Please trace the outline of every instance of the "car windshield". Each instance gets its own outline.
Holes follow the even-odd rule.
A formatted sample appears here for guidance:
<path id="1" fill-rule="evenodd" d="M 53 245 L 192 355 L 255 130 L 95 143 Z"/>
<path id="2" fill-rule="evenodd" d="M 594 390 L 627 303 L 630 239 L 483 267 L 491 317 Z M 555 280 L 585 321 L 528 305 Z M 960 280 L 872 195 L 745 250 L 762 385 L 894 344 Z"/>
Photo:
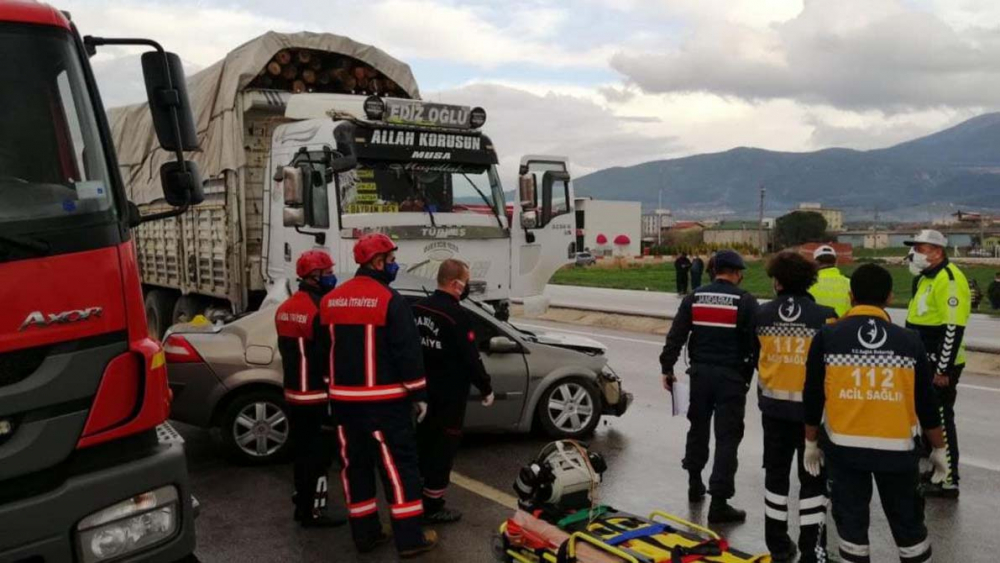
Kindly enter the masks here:
<path id="1" fill-rule="evenodd" d="M 537 334 L 517 326 L 507 321 L 500 320 L 495 316 L 495 312 L 493 308 L 487 304 L 481 302 L 472 298 L 469 298 L 465 300 L 469 307 L 474 309 L 509 331 L 515 332 L 525 339 L 531 341 L 537 341 Z"/>
<path id="2" fill-rule="evenodd" d="M 439 165 L 409 165 L 366 160 L 360 162 L 358 167 L 353 173 L 355 181 L 341 182 L 341 203 L 343 214 L 417 212 L 482 214 L 491 215 L 502 213 L 504 204 L 502 190 L 493 167 L 465 166 L 451 163 Z"/>
<path id="3" fill-rule="evenodd" d="M 0 24 L 0 51 L 8 55 L 0 58 L 0 75 L 6 77 L 5 85 L 0 91 L 0 204 L 0 234 L 45 229 L 47 220 L 91 214 L 103 214 L 113 220 L 113 202 L 104 150 L 79 59 L 68 31 L 13 24 Z"/>

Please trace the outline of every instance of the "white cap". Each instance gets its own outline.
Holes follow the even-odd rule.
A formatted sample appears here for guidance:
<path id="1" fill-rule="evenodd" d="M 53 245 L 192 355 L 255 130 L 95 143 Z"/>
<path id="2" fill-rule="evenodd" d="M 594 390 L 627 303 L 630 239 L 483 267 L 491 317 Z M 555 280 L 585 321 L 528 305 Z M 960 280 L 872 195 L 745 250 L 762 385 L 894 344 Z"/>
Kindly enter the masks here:
<path id="1" fill-rule="evenodd" d="M 815 260 L 823 256 L 831 256 L 836 257 L 837 253 L 833 247 L 828 245 L 821 245 L 814 250 L 813 255 L 813 259 Z"/>
<path id="2" fill-rule="evenodd" d="M 918 244 L 929 244 L 941 247 L 947 247 L 948 244 L 947 239 L 940 231 L 926 229 L 921 231 L 910 240 L 903 241 L 906 246 L 914 246 Z"/>

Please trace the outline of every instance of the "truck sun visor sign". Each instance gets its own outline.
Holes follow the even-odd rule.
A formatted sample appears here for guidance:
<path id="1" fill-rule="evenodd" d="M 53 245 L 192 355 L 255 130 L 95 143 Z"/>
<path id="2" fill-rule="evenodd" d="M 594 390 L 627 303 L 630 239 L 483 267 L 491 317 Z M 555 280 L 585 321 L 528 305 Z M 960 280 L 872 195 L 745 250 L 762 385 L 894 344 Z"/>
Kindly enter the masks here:
<path id="1" fill-rule="evenodd" d="M 407 100 L 389 99 L 386 103 L 386 111 L 385 120 L 390 123 L 453 128 L 470 128 L 471 107 L 463 106 L 438 104 Z"/>
<path id="2" fill-rule="evenodd" d="M 358 128 L 354 137 L 358 158 L 406 162 L 418 161 L 425 162 L 447 162 L 478 166 L 487 166 L 496 163 L 496 156 L 489 139 L 479 134 L 469 134 L 445 132 L 419 131 L 390 128 Z"/>

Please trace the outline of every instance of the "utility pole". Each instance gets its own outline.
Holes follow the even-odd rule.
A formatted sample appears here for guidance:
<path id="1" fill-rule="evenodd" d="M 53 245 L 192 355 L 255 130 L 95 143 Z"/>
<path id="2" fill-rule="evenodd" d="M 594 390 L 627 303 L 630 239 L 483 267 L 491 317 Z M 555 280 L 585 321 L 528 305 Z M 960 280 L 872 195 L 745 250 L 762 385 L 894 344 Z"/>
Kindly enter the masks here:
<path id="1" fill-rule="evenodd" d="M 873 256 L 878 258 L 879 252 L 879 223 L 880 215 L 879 208 L 876 206 L 874 210 L 874 223 L 873 227 L 874 232 L 873 251 Z"/>
<path id="2" fill-rule="evenodd" d="M 663 200 L 664 178 L 664 170 L 661 165 L 660 174 L 660 184 L 659 191 L 658 206 L 654 214 L 656 223 L 657 235 L 657 244 L 658 248 L 662 248 L 662 230 L 663 226 L 662 221 L 662 215 L 661 211 L 663 207 L 662 200 Z"/>
<path id="3" fill-rule="evenodd" d="M 761 183 L 759 188 L 760 192 L 759 214 L 758 221 L 758 242 L 760 249 L 760 255 L 763 256 L 766 250 L 766 245 L 764 237 L 764 210 L 766 189 L 763 183 Z"/>

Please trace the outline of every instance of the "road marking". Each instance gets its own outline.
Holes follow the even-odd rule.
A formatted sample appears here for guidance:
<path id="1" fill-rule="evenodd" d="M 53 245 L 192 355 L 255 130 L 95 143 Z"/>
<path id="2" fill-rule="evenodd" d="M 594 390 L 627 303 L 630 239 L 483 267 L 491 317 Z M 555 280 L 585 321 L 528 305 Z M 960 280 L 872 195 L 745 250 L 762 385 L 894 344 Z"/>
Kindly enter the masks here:
<path id="1" fill-rule="evenodd" d="M 645 340 L 601 334 L 595 334 L 591 332 L 587 332 L 568 330 L 560 328 L 553 328 L 548 326 L 536 325 L 525 323 L 512 323 L 516 326 L 521 326 L 531 328 L 535 328 L 573 334 L 588 336 L 595 339 L 604 338 L 651 345 L 661 346 L 662 345 L 659 341 Z"/>
<path id="2" fill-rule="evenodd" d="M 967 384 L 963 384 L 959 383 L 957 387 L 971 389 L 983 391 L 996 392 L 1000 392 L 1000 388 L 997 388 L 982 386 Z"/>
<path id="3" fill-rule="evenodd" d="M 516 510 L 518 506 L 517 500 L 514 496 L 510 495 L 488 485 L 453 471 L 450 477 L 451 483 L 512 510 Z"/>
<path id="4" fill-rule="evenodd" d="M 961 458 L 960 465 L 974 467 L 994 472 L 1000 472 L 1000 464 L 976 458 L 970 458 L 962 454 Z"/>

